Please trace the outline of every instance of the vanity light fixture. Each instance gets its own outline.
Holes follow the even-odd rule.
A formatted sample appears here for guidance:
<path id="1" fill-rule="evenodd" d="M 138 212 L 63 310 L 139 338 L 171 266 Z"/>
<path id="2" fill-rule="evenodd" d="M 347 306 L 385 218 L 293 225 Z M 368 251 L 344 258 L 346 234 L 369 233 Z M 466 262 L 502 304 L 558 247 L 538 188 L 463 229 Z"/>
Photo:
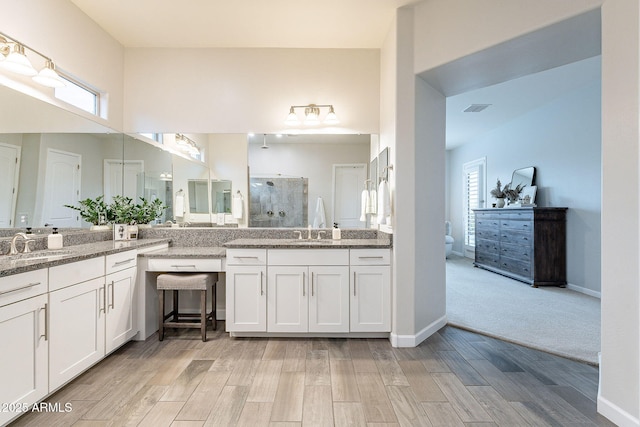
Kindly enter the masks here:
<path id="1" fill-rule="evenodd" d="M 200 150 L 195 142 L 189 138 L 182 134 L 175 133 L 175 141 L 178 146 L 181 149 L 192 157 L 196 157 L 200 155 Z"/>
<path id="2" fill-rule="evenodd" d="M 296 113 L 295 109 L 299 108 L 300 109 L 304 108 L 304 115 L 305 117 L 303 123 L 310 126 L 318 125 L 322 123 L 330 125 L 338 124 L 339 121 L 332 105 L 325 105 L 310 104 L 306 105 L 301 105 L 291 106 L 289 113 L 285 121 L 285 124 L 291 126 L 297 126 L 301 124 L 300 119 Z M 320 120 L 320 116 L 321 108 L 328 108 L 329 110 L 326 116 L 322 122 Z"/>
<path id="3" fill-rule="evenodd" d="M 61 78 L 55 70 L 55 65 L 51 58 L 46 56 L 34 49 L 0 32 L 0 66 L 9 71 L 19 74 L 32 77 L 35 82 L 48 87 L 61 87 L 66 86 L 65 80 Z M 26 54 L 25 49 L 39 56 L 46 62 L 40 73 L 34 68 Z"/>

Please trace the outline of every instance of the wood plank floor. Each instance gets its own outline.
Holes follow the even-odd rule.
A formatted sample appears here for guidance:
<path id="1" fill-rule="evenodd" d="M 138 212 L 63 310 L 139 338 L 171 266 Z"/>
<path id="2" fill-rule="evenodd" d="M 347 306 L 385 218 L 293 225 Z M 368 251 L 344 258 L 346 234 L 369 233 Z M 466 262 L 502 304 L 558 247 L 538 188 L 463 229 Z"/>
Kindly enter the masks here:
<path id="1" fill-rule="evenodd" d="M 209 331 L 207 343 L 200 341 L 196 330 L 167 331 L 166 339 L 160 343 L 155 335 L 145 342 L 130 342 L 49 398 L 48 402 L 72 403 L 73 411 L 66 413 L 30 413 L 15 421 L 12 426 L 271 426 L 480 426 L 613 426 L 596 412 L 598 368 L 451 327 L 445 327 L 416 348 L 392 348 L 386 339 L 231 339 L 224 331 L 224 322 L 218 322 L 218 331 Z"/>

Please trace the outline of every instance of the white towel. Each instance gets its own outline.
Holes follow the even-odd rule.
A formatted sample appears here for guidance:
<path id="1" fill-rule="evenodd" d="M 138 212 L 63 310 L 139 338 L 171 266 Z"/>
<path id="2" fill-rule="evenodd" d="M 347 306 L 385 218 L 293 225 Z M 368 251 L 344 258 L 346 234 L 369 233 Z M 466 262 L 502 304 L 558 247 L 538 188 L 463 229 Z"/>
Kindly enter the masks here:
<path id="1" fill-rule="evenodd" d="M 377 190 L 373 189 L 369 191 L 369 203 L 367 207 L 367 212 L 365 213 L 371 214 L 375 214 L 377 211 Z"/>
<path id="2" fill-rule="evenodd" d="M 244 208 L 243 198 L 241 194 L 240 193 L 236 193 L 233 197 L 233 204 L 232 208 L 233 216 L 236 219 L 242 219 L 243 217 L 243 206 Z"/>
<path id="3" fill-rule="evenodd" d="M 318 197 L 317 202 L 314 221 L 313 224 L 313 228 L 326 228 L 326 222 L 324 204 L 322 197 Z"/>
<path id="4" fill-rule="evenodd" d="M 391 213 L 390 198 L 388 185 L 386 181 L 383 179 L 380 183 L 377 196 L 378 200 L 377 223 L 381 225 L 390 224 L 388 218 Z"/>
<path id="5" fill-rule="evenodd" d="M 361 198 L 361 212 L 360 221 L 362 222 L 366 222 L 366 214 L 368 213 L 368 209 L 370 206 L 370 202 L 369 191 L 365 189 L 365 190 L 362 191 Z"/>
<path id="6" fill-rule="evenodd" d="M 182 194 L 177 194 L 175 198 L 173 212 L 174 210 L 174 218 L 180 218 L 184 217 L 185 209 L 185 204 L 184 195 Z"/>

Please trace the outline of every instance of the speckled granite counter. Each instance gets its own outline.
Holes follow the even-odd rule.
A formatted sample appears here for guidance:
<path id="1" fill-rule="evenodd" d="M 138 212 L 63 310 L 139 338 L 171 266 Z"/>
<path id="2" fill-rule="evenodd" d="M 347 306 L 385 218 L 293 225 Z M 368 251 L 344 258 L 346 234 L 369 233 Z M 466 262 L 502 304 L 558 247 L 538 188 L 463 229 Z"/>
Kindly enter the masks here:
<path id="1" fill-rule="evenodd" d="M 322 249 L 327 248 L 334 249 L 338 248 L 343 249 L 391 248 L 391 241 L 388 239 L 344 239 L 340 240 L 324 239 L 261 239 L 259 238 L 255 239 L 245 238 L 229 241 L 223 245 L 227 248 L 255 248 L 278 249 L 306 249 L 313 248 Z"/>
<path id="2" fill-rule="evenodd" d="M 146 252 L 138 255 L 141 257 L 152 258 L 226 258 L 226 249 L 221 247 L 173 247 L 171 246 L 162 250 Z"/>
<path id="3" fill-rule="evenodd" d="M 48 258 L 24 259 L 12 259 L 8 256 L 4 256 L 0 255 L 0 277 L 8 276 L 29 271 L 50 267 L 105 255 L 107 255 L 132 249 L 137 249 L 169 242 L 169 239 L 142 239 L 131 241 L 114 241 L 110 240 L 70 246 L 67 246 L 60 250 L 50 251 L 42 251 L 41 253 L 53 252 L 60 255 L 53 256 Z"/>

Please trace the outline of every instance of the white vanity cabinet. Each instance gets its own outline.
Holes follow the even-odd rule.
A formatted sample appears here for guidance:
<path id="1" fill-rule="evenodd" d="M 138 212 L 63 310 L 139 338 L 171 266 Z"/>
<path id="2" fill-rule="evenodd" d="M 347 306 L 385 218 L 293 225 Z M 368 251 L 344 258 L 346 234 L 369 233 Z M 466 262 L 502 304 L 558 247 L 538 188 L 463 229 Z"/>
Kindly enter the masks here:
<path id="1" fill-rule="evenodd" d="M 48 301 L 46 293 L 47 289 L 47 269 L 43 269 L 0 278 L 0 341 L 6 344 L 0 354 L 0 376 L 2 383 L 0 390 L 0 402 L 7 405 L 10 412 L 0 411 L 0 425 L 4 425 L 20 414 L 20 409 L 24 410 L 24 405 L 29 405 L 37 402 L 48 394 L 48 342 L 47 317 Z"/>
<path id="2" fill-rule="evenodd" d="M 391 332 L 391 282 L 390 249 L 358 249 L 350 251 L 351 278 L 350 301 L 350 332 Z"/>
<path id="3" fill-rule="evenodd" d="M 49 369 L 49 387 L 52 392 L 103 358 L 105 354 L 106 287 L 105 282 L 105 258 L 103 256 L 49 268 L 50 287 L 57 289 L 49 294 L 50 305 L 49 322 L 50 328 Z"/>
<path id="4" fill-rule="evenodd" d="M 266 262 L 267 258 L 267 249 L 229 249 L 226 253 L 226 331 L 231 332 L 267 332 L 267 327 Z"/>
<path id="5" fill-rule="evenodd" d="M 349 286 L 349 251 L 345 249 L 308 249 L 302 250 L 274 249 L 268 251 L 268 305 L 268 313 L 267 332 L 316 332 L 339 333 L 349 331 L 349 300 L 348 296 Z"/>
<path id="6" fill-rule="evenodd" d="M 108 354 L 130 340 L 138 332 L 134 325 L 133 297 L 135 293 L 137 270 L 136 266 L 137 254 L 136 250 L 132 250 L 106 256 L 106 299 L 105 308 L 106 314 L 105 323 L 105 352 Z"/>

